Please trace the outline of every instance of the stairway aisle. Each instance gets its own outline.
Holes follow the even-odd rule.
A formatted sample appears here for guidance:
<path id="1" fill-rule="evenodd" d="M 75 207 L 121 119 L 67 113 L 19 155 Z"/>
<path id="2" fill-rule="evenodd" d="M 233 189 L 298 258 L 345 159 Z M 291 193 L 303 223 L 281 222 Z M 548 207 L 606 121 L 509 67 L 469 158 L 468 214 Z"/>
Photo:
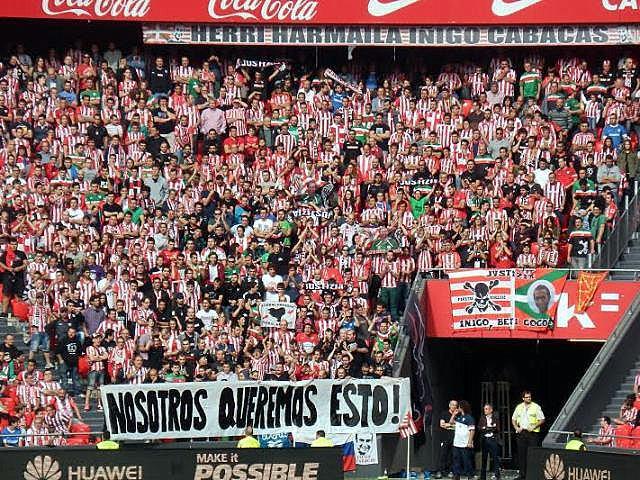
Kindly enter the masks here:
<path id="1" fill-rule="evenodd" d="M 25 360 L 28 356 L 29 347 L 24 342 L 26 330 L 25 325 L 14 318 L 8 322 L 6 318 L 0 318 L 0 341 L 3 342 L 6 335 L 11 333 L 15 338 L 15 346 L 25 354 Z M 95 399 L 92 399 L 92 409 L 88 412 L 84 412 L 84 399 L 78 396 L 75 399 L 82 415 L 82 421 L 90 427 L 92 432 L 102 432 L 104 424 L 104 416 L 102 412 L 96 410 Z M 35 357 L 37 364 L 37 368 L 41 370 L 45 368 L 45 362 L 42 353 L 38 352 Z M 58 372 L 56 368 L 56 378 L 58 378 Z"/>

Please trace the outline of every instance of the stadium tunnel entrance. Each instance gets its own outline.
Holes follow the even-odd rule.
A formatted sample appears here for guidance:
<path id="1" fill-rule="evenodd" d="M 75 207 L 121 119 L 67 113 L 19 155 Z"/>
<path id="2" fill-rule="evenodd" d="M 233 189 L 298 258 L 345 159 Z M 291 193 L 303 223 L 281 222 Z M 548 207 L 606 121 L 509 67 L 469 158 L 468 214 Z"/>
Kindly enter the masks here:
<path id="1" fill-rule="evenodd" d="M 599 342 L 470 339 L 429 339 L 426 344 L 425 363 L 430 376 L 433 399 L 432 441 L 427 442 L 422 452 L 425 464 L 437 471 L 439 450 L 439 417 L 446 410 L 450 399 L 465 399 L 471 403 L 473 416 L 477 419 L 482 411 L 482 384 L 487 381 L 494 385 L 493 403 L 500 401 L 496 382 L 508 382 L 509 406 L 501 405 L 509 419 L 516 405 L 521 402 L 521 391 L 532 390 L 534 401 L 540 404 L 546 417 L 545 429 L 549 428 L 602 346 Z M 513 460 L 505 458 L 505 466 L 513 466 Z M 515 457 L 515 439 L 512 439 L 512 457 Z"/>

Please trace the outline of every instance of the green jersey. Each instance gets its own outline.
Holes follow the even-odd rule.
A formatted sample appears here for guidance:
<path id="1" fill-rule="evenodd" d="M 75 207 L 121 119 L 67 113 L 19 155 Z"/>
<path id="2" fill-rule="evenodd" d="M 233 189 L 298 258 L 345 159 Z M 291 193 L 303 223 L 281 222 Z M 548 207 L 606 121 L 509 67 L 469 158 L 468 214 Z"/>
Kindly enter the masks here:
<path id="1" fill-rule="evenodd" d="M 520 83 L 521 93 L 524 97 L 528 97 L 537 98 L 538 93 L 541 82 L 539 73 L 533 71 L 529 72 L 525 72 L 521 75 L 520 79 Z"/>

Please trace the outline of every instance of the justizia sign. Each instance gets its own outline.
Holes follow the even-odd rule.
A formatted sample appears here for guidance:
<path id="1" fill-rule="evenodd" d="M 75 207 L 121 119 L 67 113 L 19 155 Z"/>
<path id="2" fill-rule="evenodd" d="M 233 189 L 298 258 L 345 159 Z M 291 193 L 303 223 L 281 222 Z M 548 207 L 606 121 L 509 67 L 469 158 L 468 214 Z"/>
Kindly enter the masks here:
<path id="1" fill-rule="evenodd" d="M 158 449 L 140 448 L 109 451 L 81 448 L 55 449 L 0 449 L 0 462 L 3 472 L 2 478 L 32 480 L 139 480 L 164 478 L 169 474 L 173 480 L 205 480 L 214 479 L 237 480 L 332 480 L 343 477 L 341 449 L 333 448 L 311 449 L 269 449 L 268 457 L 259 449 Z"/>

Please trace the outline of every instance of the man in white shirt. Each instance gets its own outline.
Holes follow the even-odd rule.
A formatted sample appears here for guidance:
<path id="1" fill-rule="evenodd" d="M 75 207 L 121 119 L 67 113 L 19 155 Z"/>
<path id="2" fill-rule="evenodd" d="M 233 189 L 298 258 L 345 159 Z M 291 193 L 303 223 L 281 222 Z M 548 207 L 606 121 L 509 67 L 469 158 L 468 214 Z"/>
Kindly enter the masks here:
<path id="1" fill-rule="evenodd" d="M 206 330 L 210 330 L 215 320 L 217 320 L 218 316 L 217 311 L 210 309 L 210 301 L 206 298 L 201 301 L 201 309 L 196 313 L 196 317 L 201 320 Z"/>
<path id="2" fill-rule="evenodd" d="M 260 243 L 264 243 L 267 239 L 268 240 L 273 232 L 273 227 L 274 223 L 272 219 L 268 217 L 267 208 L 260 208 L 260 214 L 256 218 L 254 222 L 253 227 L 254 235 L 258 238 Z"/>
<path id="3" fill-rule="evenodd" d="M 453 476 L 454 480 L 460 480 L 461 476 L 471 478 L 475 475 L 475 470 L 473 452 L 473 440 L 475 432 L 475 419 L 470 415 L 471 407 L 468 401 L 463 400 L 459 402 L 459 408 L 453 413 L 449 423 L 455 425 L 453 445 Z"/>
<path id="4" fill-rule="evenodd" d="M 544 159 L 540 159 L 538 166 L 534 171 L 534 180 L 536 184 L 540 185 L 543 190 L 549 182 L 549 176 L 551 171 L 548 167 L 547 161 Z"/>
<path id="5" fill-rule="evenodd" d="M 262 277 L 262 282 L 264 286 L 265 290 L 265 301 L 278 301 L 278 295 L 277 288 L 278 284 L 283 283 L 283 278 L 276 273 L 276 269 L 274 265 L 269 265 L 268 270 Z"/>

